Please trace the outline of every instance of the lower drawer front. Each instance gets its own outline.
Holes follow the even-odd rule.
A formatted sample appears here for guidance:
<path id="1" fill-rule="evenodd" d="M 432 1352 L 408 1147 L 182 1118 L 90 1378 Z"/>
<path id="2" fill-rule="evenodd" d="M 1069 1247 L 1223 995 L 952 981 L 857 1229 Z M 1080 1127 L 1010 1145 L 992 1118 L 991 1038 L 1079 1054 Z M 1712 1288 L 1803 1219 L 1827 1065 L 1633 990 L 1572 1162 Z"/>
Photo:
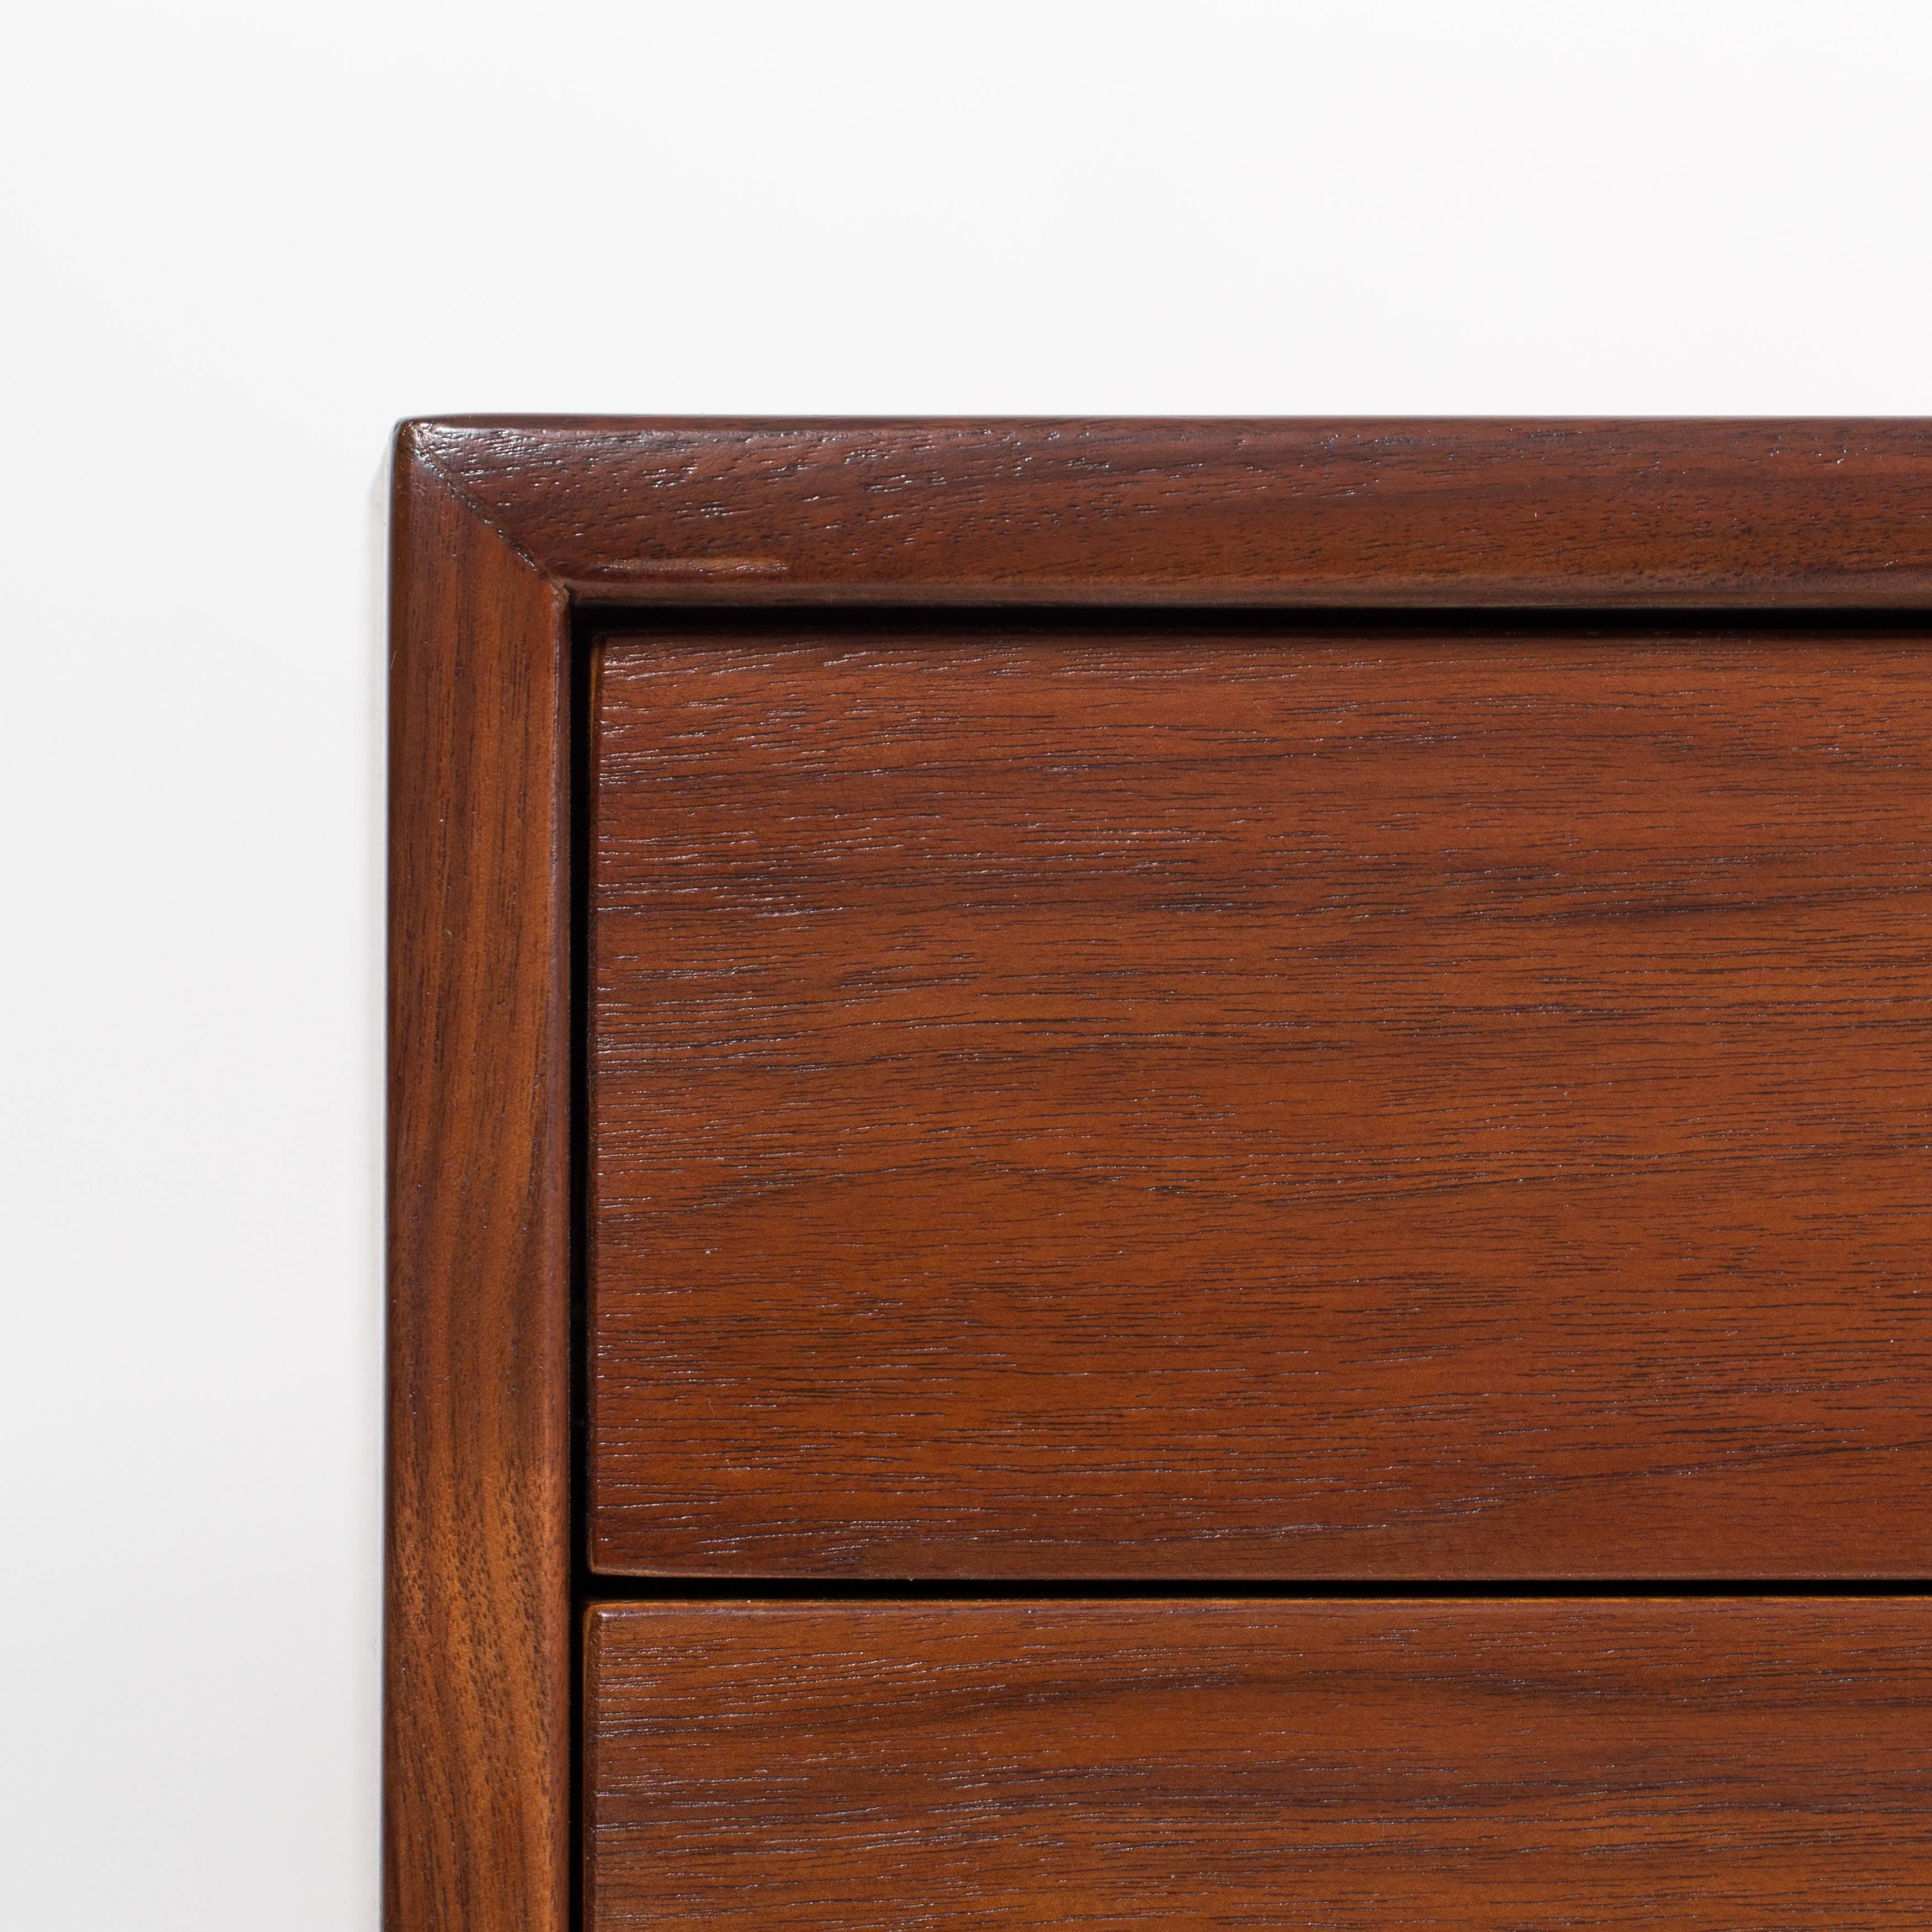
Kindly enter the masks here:
<path id="1" fill-rule="evenodd" d="M 836 1928 L 1111 1927 L 1451 1928 L 1905 1928 L 1932 1922 L 1932 1604 L 1910 1598 L 1812 1599 L 870 1602 L 624 1605 L 591 1613 L 586 1660 L 587 1922 L 593 1932 L 644 1925 Z"/>

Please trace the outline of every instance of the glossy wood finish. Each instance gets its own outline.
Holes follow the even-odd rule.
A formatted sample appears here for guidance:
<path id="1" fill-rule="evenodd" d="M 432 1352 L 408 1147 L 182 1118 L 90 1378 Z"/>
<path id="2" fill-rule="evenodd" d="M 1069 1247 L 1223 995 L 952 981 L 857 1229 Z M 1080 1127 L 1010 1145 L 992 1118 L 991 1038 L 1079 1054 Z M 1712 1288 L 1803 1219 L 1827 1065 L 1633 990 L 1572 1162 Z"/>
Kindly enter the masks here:
<path id="1" fill-rule="evenodd" d="M 1924 1576 L 1932 1567 L 1932 1192 L 1926 1186 L 1932 1099 L 1932 651 L 1918 634 L 1464 632 L 882 625 L 862 633 L 788 620 L 766 634 L 656 635 L 605 645 L 601 678 L 594 889 L 592 1553 L 611 1572 L 1012 1577 L 1634 1578 Z"/>
<path id="2" fill-rule="evenodd" d="M 415 426 L 418 444 L 535 557 L 579 596 L 617 601 L 1150 603 L 1435 606 L 1932 605 L 1932 424 L 1910 421 L 736 421 L 558 419 L 448 421 Z"/>
<path id="3" fill-rule="evenodd" d="M 1512 1932 L 1531 1926 L 1678 1932 L 1895 1932 L 1922 1922 L 1931 1891 L 1932 1609 L 1925 1600 L 1702 1600 L 670 1604 L 593 1612 L 588 1661 L 589 1932 L 653 1927 L 810 1928 L 812 1932 L 958 1932 L 1018 1927 L 1308 1928 L 1316 1932 Z"/>
<path id="4" fill-rule="evenodd" d="M 385 1922 L 391 1932 L 562 1932 L 572 1916 L 568 1742 L 574 1716 L 568 1680 L 571 1593 L 567 924 L 568 629 L 574 605 L 702 606 L 713 618 L 732 608 L 785 604 L 808 622 L 838 626 L 860 606 L 939 606 L 958 614 L 1048 603 L 1098 611 L 1238 605 L 1435 610 L 1442 608 L 1828 609 L 1851 613 L 1881 605 L 1932 610 L 1932 424 L 1924 423 L 866 423 L 517 419 L 403 425 L 398 440 L 393 627 L 390 1408 Z M 1882 1430 L 1897 1425 L 1874 1406 L 1890 1376 L 1901 1404 L 1916 1401 L 1922 1336 L 1904 1304 L 1888 1366 L 1874 1361 L 1890 1243 L 1898 1136 L 1917 1131 L 1906 1119 L 1895 1079 L 1922 982 L 1906 904 L 1888 867 L 1904 865 L 1909 830 L 1886 818 L 1876 845 L 1848 836 L 1846 878 L 1781 898 L 1771 887 L 1791 830 L 1774 812 L 1768 833 L 1735 849 L 1736 894 L 1720 873 L 1704 900 L 1654 908 L 1660 956 L 1673 963 L 1682 1006 L 1646 1014 L 1664 1044 L 1683 1047 L 1674 1070 L 1658 1060 L 1658 1090 L 1694 1096 L 1765 1018 L 1769 988 L 1782 973 L 1810 1030 L 1807 1040 L 1828 1056 L 1876 1073 L 1851 1100 L 1821 1102 L 1819 1069 L 1794 1058 L 1781 1084 L 1741 1083 L 1741 1110 L 1727 1126 L 1708 1121 L 1701 1156 L 1685 1132 L 1664 1136 L 1666 1158 L 1709 1156 L 1718 1206 L 1737 1205 L 1728 1153 L 1749 1162 L 1762 1136 L 1750 1108 L 1766 1104 L 1786 1126 L 1817 1129 L 1815 1150 L 1789 1164 L 1808 1188 L 1836 1162 L 1847 1176 L 1841 1220 L 1873 1232 L 1844 1277 L 1821 1287 L 1802 1267 L 1799 1298 L 1770 1304 L 1768 1333 L 1810 1351 L 1822 1379 L 1803 1388 L 1793 1363 L 1767 1353 L 1748 1322 L 1729 1338 L 1710 1329 L 1688 1382 L 1673 1388 L 1666 1371 L 1604 1333 L 1598 1364 L 1624 1361 L 1636 1394 L 1655 1396 L 1653 1420 L 1718 1376 L 1739 1405 L 1746 1444 L 1779 1416 L 1810 1430 L 1820 1454 L 1766 1465 L 1767 1494 L 1778 1470 L 1803 1504 L 1794 1516 L 1814 1558 L 1822 1509 L 1834 1472 L 1845 1472 L 1852 1501 L 1838 1549 L 1861 1550 L 1876 1533 L 1873 1480 Z M 1892 1817 L 1894 1711 L 1906 1707 L 1874 1700 L 1862 1745 L 1847 1734 L 1812 1732 L 1830 1700 L 1793 1692 L 1786 1738 L 1768 1736 L 1766 1751 L 1816 1736 L 1820 1753 L 1778 1838 L 1761 1809 L 1748 1840 L 1756 1863 L 1739 1883 L 1769 1870 L 1773 1854 L 1796 1858 L 1801 1881 L 1780 1893 L 1769 1879 L 1731 1923 L 1794 1923 L 1821 1886 L 1837 1886 L 1837 1924 L 1908 1923 L 1915 1906 L 1894 1911 L 1891 1874 L 1923 1841 Z M 1792 798 L 1818 800 L 1847 774 L 1876 797 L 1883 772 L 1877 736 L 1828 741 L 1795 691 L 1731 778 L 1744 789 L 1712 794 L 1718 850 L 1725 838 L 1746 839 L 1738 800 L 1748 796 L 1754 758 L 1790 766 Z M 1687 1805 L 1674 1836 L 1624 1838 L 1576 1866 L 1583 1906 L 1560 1907 L 1569 1924 L 1635 1922 L 1587 1916 L 1592 1900 L 1628 1902 L 1648 1860 L 1670 1881 L 1672 1859 L 1712 1841 L 1706 1826 L 1758 1802 L 1758 1756 L 1700 1788 L 1708 1803 Z M 1069 1100 L 1105 1106 L 1104 1064 L 1132 1030 L 1096 1021 L 1080 1052 L 1062 1052 L 1053 1043 L 1069 1028 L 1065 1008 L 1022 989 L 1004 1042 L 962 1061 L 984 1097 L 988 1068 L 1009 1047 L 1064 1074 Z M 1390 1313 L 1390 1340 L 1356 1364 L 1379 1387 L 1407 1374 L 1426 1388 L 1492 1348 L 1507 1354 L 1502 1304 L 1484 1304 L 1480 1280 L 1470 1316 L 1477 1332 L 1442 1363 L 1400 1359 L 1418 1319 L 1448 1329 L 1454 1296 L 1440 1282 Z M 1149 1864 L 1113 1869 L 1112 1841 L 1072 1840 L 1072 1865 L 1054 1864 L 1052 1816 L 1021 1810 L 1006 1820 L 1015 1850 L 1004 1867 L 981 1855 L 986 1897 L 1031 1882 L 1029 1874 L 1077 1870 L 1082 1858 L 1104 1867 L 1090 1894 L 1104 1902 L 1113 1879 L 1147 1880 Z M 731 1707 L 734 1683 L 748 1696 L 783 1689 L 746 1657 L 719 1675 L 717 1623 L 692 1610 L 653 1613 L 687 1619 L 692 1672 L 680 1682 L 667 1660 L 662 1694 Z M 1722 1628 L 1735 1640 L 1730 1688 L 1714 1700 L 1712 1736 L 1774 1680 L 1784 1641 L 1762 1605 L 1726 1615 Z M 1176 1896 L 1252 1896 L 1249 1833 L 1175 1837 L 1177 1854 L 1193 1848 L 1210 1862 L 1168 1862 Z M 1470 1170 L 1558 1144 L 1582 1118 L 1552 1087 L 1546 1132 L 1484 1147 L 1483 1123 L 1439 1112 L 1419 1118 L 1420 1143 L 1465 1136 Z M 1707 1462 L 1664 1456 L 1651 1471 L 1658 1492 L 1674 1483 L 1750 1487 L 1751 1449 L 1693 1428 L 1688 1446 Z M 1818 946 L 1819 977 L 1895 972 L 1902 992 L 1861 1024 L 1856 990 L 1834 1018 L 1791 965 L 1792 948 Z M 1911 1605 L 1812 1606 L 1818 1658 L 1844 1658 L 1855 1678 L 1872 1643 L 1870 1619 L 1907 1617 Z M 1507 949 L 1507 920 L 1477 919 L 1486 895 L 1497 908 L 1511 881 L 1472 876 L 1436 904 L 1450 934 Z M 1774 1184 L 1760 1211 L 1775 1243 L 1800 1257 L 1840 1238 L 1810 1195 L 1795 1208 Z M 1925 1522 L 1916 1442 L 1900 1438 L 1891 1454 L 1898 1553 L 1886 1560 L 1903 1569 Z M 1536 1179 L 1464 1190 L 1471 1238 L 1482 1242 L 1477 1208 L 1485 1196 L 1519 1234 L 1535 1211 L 1509 1204 L 1526 1188 L 1553 1198 L 1590 1175 L 1553 1167 Z M 1456 1796 L 1379 1843 L 1412 1902 L 1431 1882 L 1424 1871 L 1431 1821 L 1450 1818 Z M 1501 1014 L 1472 995 L 1466 1039 L 1442 1057 L 1430 1077 L 1453 1087 L 1496 1048 Z M 1600 1011 L 1568 1015 L 1584 1070 L 1602 1070 L 1617 1025 L 1639 1022 L 1606 982 Z M 944 1562 L 975 1567 L 1021 1550 L 1012 1521 L 963 1517 Z M 1148 1480 L 1152 1460 L 1121 1477 L 1146 1502 L 1181 1516 L 1247 1504 L 1226 1486 L 1163 1490 Z M 1282 877 L 1231 875 L 1174 906 L 1208 929 Z M 880 1012 L 918 1022 L 922 1012 L 944 1022 L 950 992 L 938 974 L 922 991 L 885 961 Z M 1811 1788 L 1846 1780 L 1837 1826 L 1870 1854 L 1856 1873 L 1830 1848 L 1816 1850 Z M 1718 1021 L 1687 1041 L 1671 1014 L 1704 1010 L 1721 973 L 1738 982 L 1742 1030 Z M 1662 737 L 1648 752 L 1654 777 L 1667 787 L 1697 769 L 1721 706 L 1690 733 L 1682 759 Z M 1124 1736 L 1163 1706 L 1132 1652 L 1114 1711 Z M 592 1868 L 601 1903 L 624 1910 L 623 1888 L 640 1880 L 634 1847 L 606 1837 L 614 1862 Z M 1384 1176 L 1362 1196 L 1363 1211 L 1402 1227 L 1426 1227 L 1429 1197 L 1392 1198 Z M 1031 1334 L 1058 1351 L 1056 1374 L 1095 1331 L 1069 1320 L 1056 1326 L 1051 1280 Z M 1080 1921 L 1084 1908 L 1076 1888 L 1016 1915 L 995 1903 L 982 1923 Z M 960 1396 L 936 1378 L 902 1405 L 900 1420 L 910 1430 L 956 1411 Z M 1432 1418 L 1452 1437 L 1472 1442 L 1500 1410 L 1450 1402 Z M 1705 924 L 1710 928 L 1716 964 L 1702 975 L 1660 938 Z M 1070 797 L 1103 830 L 1108 783 L 1078 758 Z M 1598 1185 L 1639 1192 L 1641 1175 L 1614 1145 L 1596 1149 Z M 1587 1398 L 1564 1416 L 1548 1387 L 1522 1384 L 1568 1430 L 1569 1450 L 1588 1448 Z M 1734 1286 L 1724 1268 L 1699 1279 L 1685 1305 L 1694 1314 L 1720 1310 Z M 887 1382 L 917 1366 L 893 1361 L 862 1323 L 854 1332 L 860 1362 Z M 1547 1048 L 1562 1028 L 1561 1004 L 1526 1000 L 1521 1024 Z M 1819 907 L 1841 896 L 1854 950 L 1835 951 L 1820 938 Z M 1337 1881 L 1337 1897 L 1366 1900 L 1376 1881 L 1372 1844 Z M 905 1558 L 890 1532 L 857 1552 L 842 1550 L 830 1561 L 847 1568 Z M 1069 1471 L 1065 1497 L 1088 1514 L 1118 1509 L 1078 1468 Z M 1177 794 L 1169 806 L 1183 818 L 1211 802 L 1226 775 L 1217 752 L 1204 767 L 1210 782 L 1198 797 Z M 1390 862 L 1427 870 L 1414 826 L 1393 820 Z M 1576 1787 L 1576 1806 L 1599 1787 L 1612 1796 L 1649 1774 L 1621 1756 L 1599 1786 Z M 1275 1334 L 1265 1322 L 1245 1331 L 1223 1328 L 1238 1372 L 1253 1368 L 1251 1343 Z M 725 1547 L 734 1569 L 771 1567 L 776 1548 L 749 1537 Z M 1768 1514 L 1755 1503 L 1740 1528 L 1724 1527 L 1734 1556 L 1744 1543 L 1768 1543 Z M 1603 921 L 1610 953 L 1639 964 L 1634 919 Z M 1095 867 L 1106 893 L 1132 892 L 1132 864 L 1119 852 Z M 1655 1892 L 1666 1923 L 1700 1923 L 1673 1902 L 1723 1894 L 1696 1889 Z M 746 1814 L 744 1854 L 776 1860 L 782 1842 L 758 1840 L 760 1820 L 774 1814 Z M 1138 913 L 1124 932 L 1130 967 L 1145 974 L 1147 926 Z M 800 1225 L 814 1241 L 841 1209 L 831 1188 Z M 1184 978 L 1155 993 L 1127 989 L 1144 1004 L 1183 1004 L 1200 989 Z M 1225 1570 L 1225 1553 L 1212 1538 L 1173 1574 Z M 1761 958 L 1730 922 L 1751 914 L 1774 933 Z M 1035 1461 L 1016 1492 L 1022 1512 L 1049 1502 Z M 1470 1520 L 1480 1525 L 1490 1509 L 1485 1468 L 1472 1465 Z M 681 1126 L 698 1148 L 718 1129 L 695 1100 Z M 1501 1783 L 1482 1791 L 1503 1841 L 1513 1815 Z M 1577 1705 L 1580 1720 L 1632 1708 L 1622 1690 Z M 1195 1288 L 1226 1288 L 1226 1252 L 1207 1243 L 1208 1269 Z M 1098 1546 L 1091 1538 L 1060 1553 L 1058 1574 L 1078 1574 Z M 1572 1244 L 1575 1256 L 1604 1258 L 1602 1229 L 1586 1224 Z M 837 1438 L 801 1438 L 800 1484 Z M 620 1723 L 600 1732 L 607 1753 L 649 1744 Z M 810 1076 L 833 1085 L 859 1075 L 835 1053 Z M 899 859 L 944 857 L 930 832 L 912 835 Z M 1594 1654 L 1588 1606 L 1573 1615 L 1578 1654 Z M 1677 1265 L 1648 1236 L 1634 1250 L 1645 1268 Z M 1084 1151 L 1069 1139 L 1054 1186 L 1070 1185 Z M 1038 958 L 1035 938 L 1012 938 L 1012 958 L 1025 973 Z M 1920 784 L 1916 746 L 1899 753 L 1900 786 Z M 1366 903 L 1387 911 L 1388 879 L 1358 881 Z M 1050 1706 L 1064 1715 L 1101 1694 L 1090 1675 L 1076 1696 Z M 710 1534 L 698 1492 L 698 1516 L 676 1528 L 686 1545 Z M 1587 1517 L 1597 1508 L 1601 1485 L 1580 1483 L 1574 1507 Z M 1528 918 L 1522 928 L 1563 953 L 1555 926 Z M 740 1501 L 756 1504 L 770 1473 L 754 1466 Z M 1809 747 L 1812 790 L 1798 784 L 1792 747 Z M 1454 765 L 1453 750 L 1418 751 L 1438 777 Z M 1162 1090 L 1172 1125 L 1182 1119 L 1186 1096 L 1175 1085 Z M 1055 1088 L 1027 1090 L 1049 1130 Z M 1089 1728 L 1072 1740 L 1100 1762 L 1106 1740 Z M 1178 1036 L 1168 1065 L 1178 1070 L 1202 1042 Z M 1801 840 L 1790 860 L 1800 872 L 1824 861 Z M 1180 1657 L 1200 1622 L 1167 1625 Z M 644 1562 L 654 1565 L 670 1547 L 653 1526 Z M 853 1364 L 825 1351 L 826 1376 L 850 1378 Z M 686 1816 L 688 1850 L 716 1825 Z M 1148 1159 L 1171 1160 L 1174 1136 L 1154 1136 Z M 1526 1793 L 1518 1809 L 1533 1834 L 1540 1800 Z M 1621 1494 L 1642 1478 L 1634 1468 L 1610 1469 Z M 1255 1091 L 1228 1087 L 1222 1102 L 1252 1108 Z M 1790 938 L 1776 938 L 1773 917 L 1788 910 L 1797 924 Z M 809 1763 L 794 1767 L 812 1820 Z M 1407 1024 L 1400 1006 L 1363 1040 Z M 1150 1224 L 1141 1202 L 1126 1231 L 1138 1238 Z M 978 1716 L 969 1706 L 959 1748 L 970 1749 Z M 1613 720 L 1594 721 L 1612 764 Z M 1531 1868 L 1508 1865 L 1491 1874 L 1507 1886 Z M 1835 1306 L 1846 1325 L 1828 1336 L 1820 1322 Z M 1481 1924 L 1480 1900 L 1448 1922 Z M 1259 1007 L 1234 1006 L 1232 1023 L 1253 1023 Z M 945 1158 L 974 1162 L 970 1136 Z M 1388 722 L 1392 742 L 1413 728 L 1403 716 Z M 1210 1143 L 1217 1122 L 1204 1114 L 1192 1124 Z M 1444 1549 L 1458 1546 L 1456 1522 L 1442 1525 Z M 1641 829 L 1641 794 L 1632 791 L 1630 826 Z M 1533 767 L 1523 782 L 1532 793 L 1550 776 Z M 809 1663 L 799 1661 L 791 1681 L 809 1688 Z M 902 1482 L 903 1466 L 874 1472 L 887 1484 Z M 1365 1326 L 1343 1332 L 1342 1346 L 1366 1341 Z M 1156 1546 L 1140 1541 L 1129 1552 L 1137 1566 Z M 1852 686 L 1842 680 L 1816 688 L 1843 697 Z M 1579 890 L 1612 890 L 1607 872 Z M 1166 1922 L 1202 1922 L 1182 1905 Z M 1539 1439 L 1526 1436 L 1517 1447 L 1533 1461 Z M 1156 873 L 1174 852 L 1144 854 Z M 959 1473 L 934 1462 L 942 1489 Z M 1252 1177 L 1239 1168 L 1222 1178 L 1238 1186 Z M 922 1318 L 946 1316 L 944 1304 L 929 1303 Z M 1204 962 L 1208 976 L 1228 970 L 1226 962 Z M 916 1671 L 898 1680 L 923 1696 Z M 1198 1198 L 1199 1175 L 1174 1197 Z M 1239 1450 L 1234 1432 L 1219 1423 L 1226 1447 Z M 944 1528 L 931 1510 L 919 1533 Z M 1384 1922 L 1364 1904 L 1358 1922 Z M 1430 1559 L 1426 1538 L 1416 1540 L 1418 1562 Z M 1104 1249 L 1077 1264 L 1098 1269 Z"/>
<path id="5" fill-rule="evenodd" d="M 397 455 L 391 705 L 388 1520 L 386 1638 L 384 1894 L 388 1932 L 564 1932 L 569 1906 L 571 1728 L 568 1456 L 568 661 L 563 594 L 403 441 Z"/>

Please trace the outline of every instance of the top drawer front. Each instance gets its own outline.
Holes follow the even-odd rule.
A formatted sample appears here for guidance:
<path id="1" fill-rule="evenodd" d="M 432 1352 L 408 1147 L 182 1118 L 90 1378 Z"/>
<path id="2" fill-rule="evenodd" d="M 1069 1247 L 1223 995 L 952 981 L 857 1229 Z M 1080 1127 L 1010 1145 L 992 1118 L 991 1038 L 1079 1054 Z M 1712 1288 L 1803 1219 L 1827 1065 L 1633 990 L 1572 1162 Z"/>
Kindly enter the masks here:
<path id="1" fill-rule="evenodd" d="M 591 1550 L 620 1574 L 1419 1578 L 1918 1575 L 1932 1556 L 1928 1145 L 1931 1065 L 1932 656 L 1898 633 L 1509 635 L 958 626 L 655 635 L 606 643 L 594 708 Z"/>

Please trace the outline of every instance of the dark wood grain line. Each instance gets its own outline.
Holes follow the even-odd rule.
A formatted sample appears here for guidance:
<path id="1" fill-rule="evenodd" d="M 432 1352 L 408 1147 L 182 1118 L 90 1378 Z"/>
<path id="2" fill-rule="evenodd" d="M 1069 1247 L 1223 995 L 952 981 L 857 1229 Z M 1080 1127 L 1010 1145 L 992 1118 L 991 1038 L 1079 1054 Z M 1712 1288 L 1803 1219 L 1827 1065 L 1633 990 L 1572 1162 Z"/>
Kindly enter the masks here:
<path id="1" fill-rule="evenodd" d="M 537 418 L 436 421 L 418 426 L 422 446 L 580 598 L 608 601 L 1166 603 L 1347 606 L 1923 608 L 1932 604 L 1932 423 L 1902 419 L 934 421 Z"/>
<path id="2" fill-rule="evenodd" d="M 1300 1928 L 1312 1932 L 1511 1932 L 1534 1925 L 1614 1932 L 1898 1932 L 1922 1922 L 1932 1886 L 1932 1605 L 1922 1600 L 1618 1600 L 637 1606 L 592 1612 L 586 1704 L 592 1882 L 588 1932 L 657 1927 L 809 1928 L 812 1932 L 964 1932 L 1016 1927 Z"/>
<path id="3" fill-rule="evenodd" d="M 392 543 L 388 1202 L 388 1482 L 386 1625 L 384 1921 L 387 1932 L 566 1932 L 571 1746 L 568 1378 L 568 660 L 565 597 L 423 462 L 406 433 L 398 440 Z"/>

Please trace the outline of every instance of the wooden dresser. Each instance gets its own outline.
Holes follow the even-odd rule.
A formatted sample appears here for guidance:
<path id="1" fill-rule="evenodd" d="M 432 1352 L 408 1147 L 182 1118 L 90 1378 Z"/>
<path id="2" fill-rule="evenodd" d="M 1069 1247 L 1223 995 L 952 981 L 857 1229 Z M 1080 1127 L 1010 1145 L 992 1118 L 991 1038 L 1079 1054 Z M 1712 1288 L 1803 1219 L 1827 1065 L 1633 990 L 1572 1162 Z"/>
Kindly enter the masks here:
<path id="1" fill-rule="evenodd" d="M 1932 424 L 1899 422 L 460 421 L 405 424 L 397 442 L 392 722 L 390 1537 L 386 1853 L 388 1932 L 1171 1928 L 1904 1930 L 1932 1922 Z"/>

